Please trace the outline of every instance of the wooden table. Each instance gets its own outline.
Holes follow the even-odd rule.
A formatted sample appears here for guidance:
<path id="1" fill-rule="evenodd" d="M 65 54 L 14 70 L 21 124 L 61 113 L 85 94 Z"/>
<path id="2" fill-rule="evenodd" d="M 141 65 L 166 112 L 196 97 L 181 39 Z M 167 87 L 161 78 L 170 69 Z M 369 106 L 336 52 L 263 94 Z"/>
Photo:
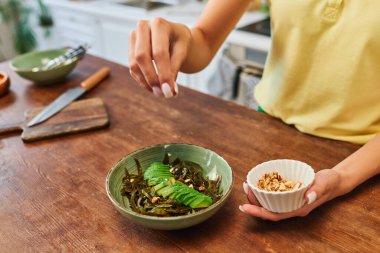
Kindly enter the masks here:
<path id="1" fill-rule="evenodd" d="M 111 119 L 111 126 L 106 129 L 25 144 L 17 134 L 0 137 L 0 252 L 215 252 L 287 252 L 293 250 L 297 252 L 342 252 L 346 251 L 365 252 L 380 252 L 380 176 L 375 177 L 349 194 L 324 205 L 303 218 L 295 218 L 275 223 L 247 216 L 238 210 L 238 205 L 247 202 L 241 187 L 249 169 L 261 162 L 279 158 L 297 159 L 308 163 L 316 170 L 330 168 L 357 149 L 356 145 L 308 136 L 267 115 L 182 87 L 178 99 L 158 99 L 138 86 L 131 78 L 127 68 L 92 56 L 87 56 L 80 64 L 65 83 L 49 87 L 38 87 L 15 75 L 8 67 L 7 63 L 0 64 L 0 69 L 9 73 L 12 81 L 11 91 L 6 97 L 0 98 L 0 123 L 10 123 L 21 120 L 25 109 L 48 104 L 66 89 L 74 86 L 97 69 L 106 65 L 112 67 L 112 76 L 84 97 L 99 97 L 104 100 Z M 191 143 L 212 149 L 224 157 L 234 170 L 236 180 L 231 197 L 226 205 L 211 219 L 194 227 L 178 231 L 157 231 L 138 226 L 126 220 L 113 207 L 105 192 L 105 178 L 110 168 L 121 158 L 130 152 L 148 145 L 173 142 Z"/>

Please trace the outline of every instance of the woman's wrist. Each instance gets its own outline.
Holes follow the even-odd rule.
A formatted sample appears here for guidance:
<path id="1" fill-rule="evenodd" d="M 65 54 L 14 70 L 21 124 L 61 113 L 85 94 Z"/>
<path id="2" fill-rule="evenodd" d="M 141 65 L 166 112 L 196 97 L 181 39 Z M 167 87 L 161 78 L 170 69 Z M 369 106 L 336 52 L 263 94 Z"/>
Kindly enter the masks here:
<path id="1" fill-rule="evenodd" d="M 333 170 L 337 173 L 339 180 L 339 182 L 336 188 L 336 192 L 334 197 L 337 197 L 348 193 L 354 189 L 359 183 L 357 181 L 357 177 L 353 171 L 351 170 L 353 169 L 343 167 L 339 164 L 333 168 L 331 169 Z"/>
<path id="2" fill-rule="evenodd" d="M 335 167 L 331 170 L 335 170 L 339 176 L 340 179 L 337 187 L 336 194 L 335 198 L 336 197 L 347 194 L 353 190 L 362 183 L 370 177 L 363 179 L 364 178 L 360 176 L 360 169 L 365 169 L 359 167 L 347 169 L 343 168 L 335 168 Z"/>
<path id="3" fill-rule="evenodd" d="M 334 167 L 333 170 L 336 171 L 340 178 L 340 183 L 337 190 L 337 196 L 345 194 L 351 191 L 356 187 L 362 183 L 375 175 L 380 173 L 380 156 L 378 152 L 380 145 L 380 133 L 375 138 L 363 146 Z"/>

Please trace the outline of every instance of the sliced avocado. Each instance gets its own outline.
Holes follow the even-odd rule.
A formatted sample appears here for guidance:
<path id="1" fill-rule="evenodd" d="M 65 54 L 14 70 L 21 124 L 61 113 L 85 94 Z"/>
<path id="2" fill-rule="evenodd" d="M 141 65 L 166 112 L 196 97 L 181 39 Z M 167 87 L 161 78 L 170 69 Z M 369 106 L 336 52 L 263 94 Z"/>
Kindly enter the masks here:
<path id="1" fill-rule="evenodd" d="M 168 187 L 170 186 L 166 186 L 162 187 L 154 192 L 156 192 L 156 194 L 157 194 L 161 196 L 162 196 L 162 192 L 170 188 Z"/>
<path id="2" fill-rule="evenodd" d="M 175 181 L 173 184 L 173 186 L 185 187 L 189 187 L 187 185 L 179 181 Z"/>
<path id="3" fill-rule="evenodd" d="M 156 177 L 156 176 L 169 175 L 172 177 L 169 166 L 158 162 L 154 162 L 156 163 L 153 163 L 148 167 L 144 173 L 144 179 L 150 179 Z"/>
<path id="4" fill-rule="evenodd" d="M 171 187 L 175 188 L 177 190 L 184 189 L 188 188 L 186 185 L 180 182 L 175 180 L 176 181 L 172 182 Z"/>
<path id="5" fill-rule="evenodd" d="M 175 192 L 177 193 L 173 196 L 172 194 L 171 197 L 171 198 L 175 199 L 178 202 L 184 204 L 183 199 L 190 194 L 189 193 L 189 192 L 183 189 L 181 189 Z"/>
<path id="6" fill-rule="evenodd" d="M 156 172 L 148 174 L 147 174 L 144 179 L 147 180 L 155 178 L 171 178 L 174 176 L 169 172 Z"/>
<path id="7" fill-rule="evenodd" d="M 189 206 L 195 201 L 200 199 L 204 197 L 206 195 L 204 195 L 200 193 L 195 193 L 193 192 L 187 195 L 189 196 L 183 200 L 184 204 Z"/>
<path id="8" fill-rule="evenodd" d="M 156 185 L 160 183 L 165 180 L 170 180 L 168 179 L 173 178 L 173 176 L 170 172 L 170 168 L 169 166 L 159 162 L 154 162 L 156 163 L 153 163 L 148 167 L 144 173 L 144 179 L 148 181 L 148 186 Z"/>
<path id="9" fill-rule="evenodd" d="M 169 185 L 167 186 L 162 188 L 155 192 L 159 195 L 166 198 L 168 196 L 174 192 L 175 190 L 174 188 Z"/>
<path id="10" fill-rule="evenodd" d="M 173 176 L 170 172 L 170 168 L 169 166 L 159 162 L 155 162 L 150 165 L 147 169 L 144 174 L 144 179 L 147 180 L 149 186 L 153 186 L 154 191 L 159 195 L 163 197 L 169 197 L 174 200 L 180 203 L 184 204 L 193 208 L 201 208 L 210 206 L 213 202 L 210 197 L 193 189 L 189 187 L 185 184 L 181 182 L 175 180 Z"/>
<path id="11" fill-rule="evenodd" d="M 211 198 L 207 196 L 202 194 L 202 195 L 195 198 L 194 199 L 189 205 L 190 207 L 195 208 L 202 208 L 210 206 L 212 204 L 212 200 Z"/>
<path id="12" fill-rule="evenodd" d="M 148 185 L 150 186 L 154 186 L 162 182 L 162 181 L 166 181 L 164 179 L 160 178 L 153 178 L 148 180 Z"/>
<path id="13" fill-rule="evenodd" d="M 170 199 L 171 198 L 176 200 L 178 195 L 184 193 L 185 189 L 184 191 L 184 187 L 175 185 L 173 185 L 170 187 L 174 190 L 173 191 L 170 195 Z"/>
<path id="14" fill-rule="evenodd" d="M 195 190 L 180 182 L 176 182 L 174 187 L 177 189 L 169 196 L 173 199 L 181 203 L 192 207 L 193 208 L 197 208 L 206 207 L 212 204 L 213 203 L 212 199 L 208 196 Z"/>
<path id="15" fill-rule="evenodd" d="M 162 188 L 166 187 L 170 184 L 166 181 L 163 181 L 153 187 L 154 191 L 156 191 L 156 192 Z"/>
<path id="16" fill-rule="evenodd" d="M 184 204 L 188 206 L 189 206 L 189 205 L 193 200 L 194 202 L 194 195 L 192 194 L 188 194 L 183 200 L 183 204 Z"/>

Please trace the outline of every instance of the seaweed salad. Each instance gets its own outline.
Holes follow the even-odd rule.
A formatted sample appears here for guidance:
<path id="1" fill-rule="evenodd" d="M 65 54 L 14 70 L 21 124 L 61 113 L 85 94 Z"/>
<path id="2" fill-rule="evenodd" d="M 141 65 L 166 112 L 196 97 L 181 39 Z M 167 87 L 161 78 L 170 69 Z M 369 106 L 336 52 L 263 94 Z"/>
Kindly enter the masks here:
<path id="1" fill-rule="evenodd" d="M 140 162 L 135 157 L 135 161 L 138 173 L 137 174 L 131 174 L 125 168 L 125 175 L 122 180 L 122 184 L 121 195 L 128 198 L 132 210 L 138 213 L 146 215 L 164 217 L 177 216 L 191 214 L 208 207 L 220 199 L 222 195 L 220 190 L 221 176 L 217 176 L 214 179 L 204 178 L 202 173 L 203 169 L 199 164 L 189 161 L 184 161 L 178 158 L 170 162 L 170 155 L 166 153 L 162 162 L 154 162 L 143 172 Z"/>

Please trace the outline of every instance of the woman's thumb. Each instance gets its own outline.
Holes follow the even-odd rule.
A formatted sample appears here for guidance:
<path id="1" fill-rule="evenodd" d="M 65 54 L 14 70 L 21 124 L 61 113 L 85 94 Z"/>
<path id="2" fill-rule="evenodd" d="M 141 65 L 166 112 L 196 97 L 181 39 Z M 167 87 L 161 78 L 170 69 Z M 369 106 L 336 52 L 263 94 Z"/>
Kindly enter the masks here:
<path id="1" fill-rule="evenodd" d="M 316 191 L 309 191 L 305 194 L 306 196 L 306 201 L 308 205 L 309 203 L 309 205 L 313 203 L 317 198 L 317 194 Z"/>
<path id="2" fill-rule="evenodd" d="M 306 192 L 305 195 L 305 200 L 308 205 L 312 204 L 313 203 L 318 200 L 325 202 L 329 197 L 330 192 L 332 188 L 331 186 L 335 184 L 334 183 L 336 178 L 334 171 L 330 169 L 325 169 L 317 172 L 315 175 L 314 181 L 311 186 Z M 321 202 L 318 203 L 321 204 Z"/>
<path id="3" fill-rule="evenodd" d="M 324 187 L 323 188 L 323 184 L 321 185 L 317 183 L 319 182 L 314 182 L 312 186 L 306 191 L 305 196 L 306 203 L 310 205 L 311 204 L 316 201 L 316 200 L 322 196 Z"/>

